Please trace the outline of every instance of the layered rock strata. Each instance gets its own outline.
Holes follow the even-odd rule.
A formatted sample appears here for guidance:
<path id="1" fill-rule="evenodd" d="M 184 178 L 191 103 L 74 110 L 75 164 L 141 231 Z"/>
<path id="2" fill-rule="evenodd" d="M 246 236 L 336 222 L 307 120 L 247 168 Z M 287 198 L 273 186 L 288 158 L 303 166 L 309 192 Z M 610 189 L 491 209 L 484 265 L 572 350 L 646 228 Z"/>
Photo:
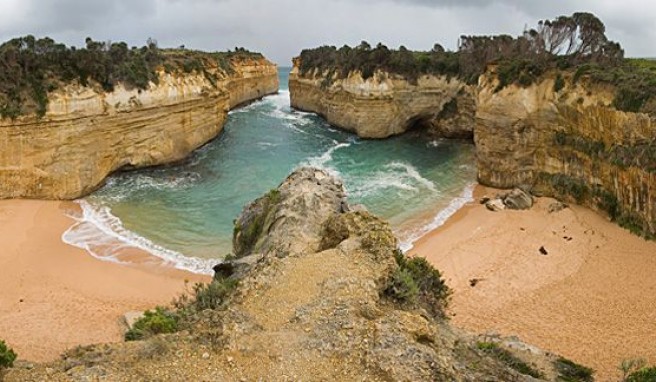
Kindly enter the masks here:
<path id="1" fill-rule="evenodd" d="M 591 84 L 583 80 L 573 83 L 571 77 L 565 77 L 562 89 L 554 90 L 556 75 L 548 76 L 528 87 L 510 86 L 498 91 L 496 77 L 493 70 L 480 78 L 477 101 L 475 137 L 477 151 L 479 183 L 493 187 L 508 188 L 523 185 L 531 186 L 535 194 L 553 196 L 604 211 L 630 229 L 649 235 L 656 234 L 656 126 L 654 118 L 645 114 L 622 112 L 612 107 L 613 89 Z"/>
<path id="2" fill-rule="evenodd" d="M 159 165 L 178 161 L 219 134 L 224 124 L 228 111 L 239 105 L 278 91 L 278 79 L 276 66 L 265 59 L 249 59 L 232 62 L 234 71 L 228 75 L 217 68 L 206 68 L 219 79 L 214 80 L 202 74 L 168 74 L 161 71 L 159 84 L 153 84 L 145 91 L 126 89 L 120 85 L 110 94 L 95 88 L 69 85 L 50 94 L 47 113 L 41 120 L 33 116 L 20 117 L 16 120 L 0 119 L 0 198 L 74 199 L 85 195 L 100 186 L 108 175 L 117 170 Z"/>

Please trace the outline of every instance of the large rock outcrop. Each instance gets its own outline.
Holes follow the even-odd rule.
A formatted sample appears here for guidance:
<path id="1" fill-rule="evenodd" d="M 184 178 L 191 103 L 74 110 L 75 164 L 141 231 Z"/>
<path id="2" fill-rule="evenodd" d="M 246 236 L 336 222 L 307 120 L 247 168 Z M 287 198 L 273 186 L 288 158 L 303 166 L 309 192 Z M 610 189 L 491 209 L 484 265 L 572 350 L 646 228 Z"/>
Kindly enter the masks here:
<path id="1" fill-rule="evenodd" d="M 386 295 L 388 282 L 400 266 L 397 242 L 388 224 L 365 211 L 350 211 L 341 182 L 318 168 L 302 168 L 290 175 L 280 187 L 247 206 L 237 221 L 236 244 L 245 232 L 253 232 L 252 245 L 245 251 L 240 243 L 234 248 L 242 257 L 226 264 L 239 264 L 240 273 L 217 273 L 217 284 L 233 276 L 240 283 L 223 308 L 198 312 L 198 317 L 184 332 L 139 342 L 94 346 L 72 350 L 55 363 L 12 369 L 6 377 L 7 381 L 35 381 L 96 380 L 121 381 L 144 380 L 235 381 L 335 381 L 539 381 L 515 370 L 521 359 L 537 368 L 533 374 L 556 381 L 555 357 L 532 347 L 513 345 L 500 356 L 504 343 L 496 338 L 470 336 L 451 328 L 447 321 L 420 304 L 404 304 Z"/>
<path id="2" fill-rule="evenodd" d="M 321 73 L 314 72 L 301 75 L 297 61 L 289 77 L 289 84 L 292 107 L 305 111 L 314 112 L 326 118 L 329 123 L 346 130 L 351 131 L 364 138 L 384 138 L 403 133 L 414 126 L 422 126 L 435 134 L 453 138 L 471 138 L 474 123 L 473 112 L 475 102 L 473 88 L 454 78 L 449 79 L 445 76 L 421 76 L 415 84 L 399 76 L 379 71 L 371 78 L 364 80 L 359 72 L 353 72 L 345 79 L 327 78 Z"/>
<path id="3" fill-rule="evenodd" d="M 0 198 L 73 199 L 87 194 L 100 186 L 107 175 L 120 169 L 152 166 L 178 161 L 219 134 L 224 124 L 228 111 L 239 105 L 278 91 L 278 79 L 276 66 L 265 59 L 246 59 L 232 61 L 234 71 L 228 74 L 217 68 L 206 68 L 217 75 L 218 81 L 211 81 L 202 74 L 168 74 L 161 71 L 158 85 L 153 84 L 145 91 L 126 89 L 120 85 L 110 94 L 94 88 L 69 85 L 50 94 L 47 113 L 41 120 L 31 116 L 20 117 L 16 120 L 0 119 Z"/>
<path id="4" fill-rule="evenodd" d="M 497 82 L 493 67 L 479 82 L 475 134 L 477 153 L 479 183 L 500 188 L 509 188 L 522 185 L 532 186 L 534 193 L 566 199 L 604 211 L 627 227 L 646 234 L 656 234 L 656 126 L 654 119 L 646 114 L 622 112 L 612 107 L 613 89 L 589 83 L 583 79 L 574 84 L 569 76 L 564 77 L 564 88 L 554 92 L 555 75 L 547 76 L 527 88 L 513 85 L 496 92 Z"/>

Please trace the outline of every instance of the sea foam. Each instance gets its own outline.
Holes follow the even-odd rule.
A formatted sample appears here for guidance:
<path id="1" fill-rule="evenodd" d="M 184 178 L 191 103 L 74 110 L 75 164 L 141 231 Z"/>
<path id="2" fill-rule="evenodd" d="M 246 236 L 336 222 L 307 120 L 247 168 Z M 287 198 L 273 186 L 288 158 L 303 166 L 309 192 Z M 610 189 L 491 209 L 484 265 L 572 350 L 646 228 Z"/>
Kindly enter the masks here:
<path id="1" fill-rule="evenodd" d="M 458 197 L 454 198 L 451 202 L 434 217 L 432 221 L 411 233 L 408 238 L 407 238 L 400 243 L 400 249 L 404 252 L 406 252 L 413 248 L 414 243 L 429 232 L 441 226 L 460 209 L 468 203 L 473 201 L 473 193 L 475 186 L 474 182 L 466 186 L 462 193 Z"/>
<path id="2" fill-rule="evenodd" d="M 220 261 L 186 256 L 178 252 L 167 249 L 125 228 L 119 218 L 113 215 L 107 206 L 95 206 L 84 200 L 77 201 L 82 210 L 82 216 L 70 216 L 76 221 L 62 236 L 62 241 L 68 244 L 85 250 L 94 257 L 101 260 L 119 263 L 124 263 L 121 259 L 121 252 L 127 248 L 137 248 L 147 252 L 163 260 L 165 265 L 199 274 L 212 274 L 212 267 Z"/>

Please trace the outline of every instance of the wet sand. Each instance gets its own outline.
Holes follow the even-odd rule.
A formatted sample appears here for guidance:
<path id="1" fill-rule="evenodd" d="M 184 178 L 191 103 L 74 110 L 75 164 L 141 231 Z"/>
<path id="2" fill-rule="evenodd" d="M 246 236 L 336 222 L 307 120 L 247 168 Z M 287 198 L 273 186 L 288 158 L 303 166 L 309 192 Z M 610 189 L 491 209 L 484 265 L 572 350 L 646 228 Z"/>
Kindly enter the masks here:
<path id="1" fill-rule="evenodd" d="M 96 259 L 83 250 L 67 245 L 61 241 L 61 235 L 75 222 L 68 216 L 79 207 L 69 202 L 12 200 L 0 202 L 0 291 L 0 339 L 4 339 L 18 354 L 20 359 L 43 361 L 55 359 L 67 348 L 95 343 L 121 341 L 125 329 L 121 321 L 124 312 L 145 310 L 160 305 L 166 305 L 186 289 L 185 282 L 209 281 L 209 277 L 176 270 L 162 265 L 158 260 L 136 249 L 125 255 L 137 264 L 131 265 L 117 264 Z"/>
<path id="2" fill-rule="evenodd" d="M 547 211 L 554 199 L 540 198 L 532 210 L 491 212 L 477 202 L 470 203 L 458 212 L 443 226 L 431 232 L 416 243 L 410 254 L 424 256 L 441 271 L 454 291 L 450 309 L 454 325 L 479 333 L 494 332 L 504 335 L 516 335 L 527 342 L 594 368 L 599 381 L 619 380 L 618 366 L 623 359 L 641 357 L 656 365 L 656 344 L 654 334 L 656 319 L 656 242 L 649 242 L 635 236 L 593 211 L 576 205 L 554 214 Z M 483 195 L 494 196 L 498 191 L 478 186 L 475 192 L 476 200 Z M 472 279 L 480 280 L 473 288 L 469 283 Z M 543 245 L 548 254 L 543 256 L 539 250 Z"/>

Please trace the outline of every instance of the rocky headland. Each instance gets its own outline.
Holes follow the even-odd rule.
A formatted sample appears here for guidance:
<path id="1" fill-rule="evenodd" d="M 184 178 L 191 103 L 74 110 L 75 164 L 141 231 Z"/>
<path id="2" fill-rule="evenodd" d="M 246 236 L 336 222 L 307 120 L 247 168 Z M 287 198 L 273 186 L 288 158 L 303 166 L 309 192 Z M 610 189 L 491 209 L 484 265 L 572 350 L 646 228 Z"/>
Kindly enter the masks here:
<path id="1" fill-rule="evenodd" d="M 73 199 L 86 195 L 101 186 L 108 175 L 115 171 L 165 164 L 181 160 L 191 152 L 217 136 L 222 130 L 228 111 L 240 105 L 278 91 L 277 66 L 259 55 L 231 58 L 224 67 L 209 59 L 201 61 L 201 66 L 190 70 L 156 68 L 157 81 L 151 82 L 143 89 L 116 84 L 110 92 L 97 84 L 68 83 L 47 94 L 47 106 L 42 117 L 33 113 L 12 118 L 0 118 L 0 198 Z M 190 58 L 199 53 L 189 52 Z"/>
<path id="2" fill-rule="evenodd" d="M 101 380 L 116 381 L 151 380 L 260 380 L 477 381 L 486 380 L 521 381 L 554 380 L 571 372 L 569 362 L 513 339 L 470 335 L 454 329 L 444 317 L 449 291 L 438 272 L 421 259 L 410 260 L 401 254 L 388 224 L 361 208 L 349 206 L 342 183 L 321 169 L 303 168 L 294 172 L 277 188 L 247 206 L 235 223 L 234 248 L 235 258 L 217 266 L 215 278 L 210 287 L 196 290 L 196 295 L 182 301 L 165 317 L 176 317 L 178 333 L 147 337 L 142 341 L 78 348 L 65 353 L 60 361 L 42 365 L 20 364 L 7 372 L 6 381 L 67 380 Z"/>

